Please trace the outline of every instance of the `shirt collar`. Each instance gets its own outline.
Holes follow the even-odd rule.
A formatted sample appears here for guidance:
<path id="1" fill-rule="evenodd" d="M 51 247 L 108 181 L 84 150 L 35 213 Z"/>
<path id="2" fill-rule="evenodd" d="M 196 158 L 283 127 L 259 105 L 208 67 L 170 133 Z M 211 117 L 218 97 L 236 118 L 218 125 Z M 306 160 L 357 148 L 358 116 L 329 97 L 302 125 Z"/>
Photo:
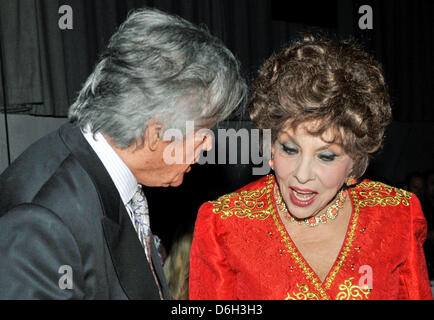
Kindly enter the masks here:
<path id="1" fill-rule="evenodd" d="M 101 161 L 108 172 L 116 187 L 125 206 L 130 201 L 140 185 L 138 185 L 137 181 L 131 171 L 114 150 L 107 141 L 102 134 L 98 132 L 94 134 L 90 131 L 88 126 L 81 132 Z"/>

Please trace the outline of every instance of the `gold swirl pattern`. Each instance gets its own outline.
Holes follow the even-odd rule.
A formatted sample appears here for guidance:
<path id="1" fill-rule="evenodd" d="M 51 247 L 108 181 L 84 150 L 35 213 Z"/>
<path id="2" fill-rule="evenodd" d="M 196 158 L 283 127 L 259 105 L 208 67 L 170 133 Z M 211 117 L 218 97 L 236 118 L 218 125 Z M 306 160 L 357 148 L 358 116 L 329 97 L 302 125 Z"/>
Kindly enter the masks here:
<path id="1" fill-rule="evenodd" d="M 402 204 L 409 207 L 409 200 L 411 197 L 411 193 L 405 190 L 404 190 L 389 186 L 380 182 L 370 181 L 366 181 L 359 183 L 358 188 L 364 189 L 359 192 L 360 198 L 359 204 L 361 208 L 362 207 L 370 206 L 371 207 L 378 205 L 384 207 L 388 205 L 392 206 L 396 206 L 402 203 Z"/>
<path id="2" fill-rule="evenodd" d="M 320 298 L 317 294 L 313 292 L 309 292 L 309 289 L 307 285 L 301 285 L 297 284 L 298 289 L 299 287 L 299 292 L 297 293 L 293 292 L 293 296 L 292 296 L 288 293 L 287 298 L 286 296 L 285 300 L 320 300 Z"/>
<path id="3" fill-rule="evenodd" d="M 368 296 L 371 292 L 371 290 L 367 288 L 361 288 L 360 286 L 351 284 L 353 279 L 355 278 L 353 277 L 350 278 L 344 281 L 344 284 L 339 285 L 340 292 L 336 295 L 336 300 L 363 300 L 368 299 Z"/>
<path id="4" fill-rule="evenodd" d="M 233 215 L 242 218 L 246 217 L 253 219 L 265 220 L 270 215 L 270 211 L 266 206 L 264 208 L 265 202 L 261 200 L 269 186 L 249 191 L 244 190 L 239 193 L 234 192 L 220 197 L 214 201 L 210 201 L 213 205 L 213 212 L 216 214 L 220 214 L 221 219 L 225 219 Z M 233 200 L 233 204 L 231 205 L 232 200 Z"/>
<path id="5" fill-rule="evenodd" d="M 344 283 L 339 285 L 339 292 L 336 296 L 336 300 L 363 300 L 368 299 L 368 297 L 371 292 L 371 290 L 367 288 L 361 288 L 360 286 L 351 284 L 354 277 L 352 277 L 344 281 Z M 321 300 L 320 296 L 314 292 L 310 291 L 307 285 L 303 284 L 303 285 L 296 284 L 300 292 L 293 292 L 291 296 L 288 292 L 285 300 Z"/>

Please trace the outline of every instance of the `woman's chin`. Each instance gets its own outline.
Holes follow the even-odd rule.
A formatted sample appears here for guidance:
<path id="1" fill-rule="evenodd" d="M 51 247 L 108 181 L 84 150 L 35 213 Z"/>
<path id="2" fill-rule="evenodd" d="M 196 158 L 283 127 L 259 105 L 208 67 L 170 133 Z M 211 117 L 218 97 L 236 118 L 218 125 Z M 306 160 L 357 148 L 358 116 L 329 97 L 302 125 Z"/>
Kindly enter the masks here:
<path id="1" fill-rule="evenodd" d="M 293 218 L 301 221 L 305 219 L 308 219 L 315 215 L 317 211 L 313 210 L 315 209 L 311 207 L 299 207 L 292 205 L 290 206 L 288 206 L 288 210 Z"/>
<path id="2" fill-rule="evenodd" d="M 312 215 L 310 214 L 295 214 L 291 213 L 291 216 L 295 219 L 299 221 L 303 221 L 304 220 L 312 217 Z"/>

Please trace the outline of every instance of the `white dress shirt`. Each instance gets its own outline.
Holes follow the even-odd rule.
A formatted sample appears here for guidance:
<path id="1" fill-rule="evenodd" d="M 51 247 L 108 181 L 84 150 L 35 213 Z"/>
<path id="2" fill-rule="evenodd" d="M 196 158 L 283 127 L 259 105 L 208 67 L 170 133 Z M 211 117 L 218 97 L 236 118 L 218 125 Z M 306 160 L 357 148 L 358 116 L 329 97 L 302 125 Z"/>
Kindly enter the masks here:
<path id="1" fill-rule="evenodd" d="M 134 228 L 138 234 L 134 221 L 134 212 L 131 206 L 131 201 L 138 188 L 141 188 L 131 171 L 110 145 L 101 133 L 96 133 L 95 135 L 86 127 L 82 133 L 103 164 L 110 176 L 114 184 L 120 195 L 122 201 L 129 215 Z M 152 263 L 150 263 L 151 270 L 160 293 L 160 298 L 163 299 L 162 289 L 157 277 Z M 150 259 L 146 242 L 142 243 L 148 261 L 150 262 Z M 155 241 L 153 236 L 151 236 L 152 241 Z"/>
<path id="2" fill-rule="evenodd" d="M 131 171 L 122 160 L 110 145 L 101 133 L 96 133 L 95 136 L 86 128 L 82 133 L 103 164 L 110 176 L 117 190 L 134 226 L 134 220 L 133 209 L 131 208 L 130 201 L 138 188 L 141 188 Z"/>

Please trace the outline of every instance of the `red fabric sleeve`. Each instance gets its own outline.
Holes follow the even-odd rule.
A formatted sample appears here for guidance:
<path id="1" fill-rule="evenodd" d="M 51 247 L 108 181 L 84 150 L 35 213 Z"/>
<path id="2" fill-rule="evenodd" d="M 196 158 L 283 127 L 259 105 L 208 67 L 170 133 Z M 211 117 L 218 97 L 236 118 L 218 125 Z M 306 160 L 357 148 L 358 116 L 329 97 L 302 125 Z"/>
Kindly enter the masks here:
<path id="1" fill-rule="evenodd" d="M 236 299 L 235 292 L 235 279 L 236 275 L 227 262 L 222 244 L 221 234 L 216 223 L 220 217 L 212 212 L 213 207 L 212 203 L 206 202 L 199 210 L 196 222 L 190 257 L 190 272 L 189 293 L 190 299 L 198 300 L 202 299 L 206 300 L 210 299 L 219 300 L 232 300 Z"/>
<path id="2" fill-rule="evenodd" d="M 410 206 L 410 219 L 411 217 L 409 247 L 407 260 L 400 269 L 400 299 L 421 300 L 432 299 L 432 294 L 428 276 L 426 262 L 423 248 L 423 244 L 426 238 L 427 230 L 427 224 L 421 208 L 420 202 L 416 196 L 412 195 Z"/>

